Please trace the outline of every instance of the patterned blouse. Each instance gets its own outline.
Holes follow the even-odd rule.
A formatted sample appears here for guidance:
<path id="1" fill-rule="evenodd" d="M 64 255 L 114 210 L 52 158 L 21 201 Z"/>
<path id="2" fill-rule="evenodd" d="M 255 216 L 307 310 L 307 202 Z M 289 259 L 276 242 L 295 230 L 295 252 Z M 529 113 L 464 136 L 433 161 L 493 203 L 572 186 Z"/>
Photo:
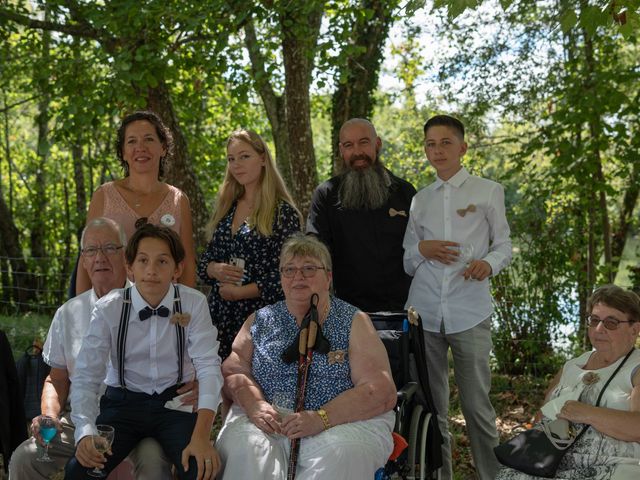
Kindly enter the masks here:
<path id="1" fill-rule="evenodd" d="M 282 354 L 295 339 L 299 329 L 294 316 L 288 310 L 284 301 L 263 308 L 257 312 L 250 331 L 253 341 L 252 374 L 262 389 L 266 400 L 272 404 L 277 397 L 280 404 L 286 398 L 286 405 L 279 406 L 292 409 L 295 403 L 297 376 L 297 361 L 287 365 L 281 358 Z M 357 311 L 356 307 L 334 297 L 331 301 L 329 313 L 322 327 L 323 334 L 329 340 L 331 347 L 328 354 L 314 353 L 308 375 L 304 408 L 310 410 L 316 410 L 346 390 L 353 388 L 348 350 L 353 316 Z"/>
<path id="2" fill-rule="evenodd" d="M 251 228 L 245 221 L 234 235 L 232 231 L 232 222 L 238 203 L 233 204 L 226 216 L 221 219 L 206 249 L 199 260 L 197 274 L 204 283 L 213 286 L 208 298 L 213 323 L 218 329 L 218 339 L 220 343 L 219 355 L 223 360 L 229 356 L 234 338 L 248 316 L 263 306 L 274 303 L 284 298 L 280 283 L 279 270 L 279 254 L 286 239 L 294 233 L 300 231 L 300 221 L 297 211 L 288 203 L 280 201 L 274 221 L 272 235 L 268 237 L 261 235 L 255 228 Z M 229 262 L 233 257 L 245 259 L 243 285 L 256 283 L 260 293 L 260 297 L 235 301 L 227 301 L 220 298 L 218 281 L 209 277 L 206 272 L 209 262 Z"/>

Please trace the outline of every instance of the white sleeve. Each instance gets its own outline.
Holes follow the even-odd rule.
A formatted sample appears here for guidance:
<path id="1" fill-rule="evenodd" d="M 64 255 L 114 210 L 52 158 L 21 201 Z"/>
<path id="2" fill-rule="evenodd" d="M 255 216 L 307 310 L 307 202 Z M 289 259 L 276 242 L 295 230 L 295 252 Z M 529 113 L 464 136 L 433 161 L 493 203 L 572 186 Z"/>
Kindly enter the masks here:
<path id="1" fill-rule="evenodd" d="M 426 260 L 419 251 L 419 243 L 422 239 L 419 234 L 420 230 L 416 216 L 415 205 L 417 195 L 412 199 L 408 223 L 403 241 L 404 254 L 403 257 L 403 263 L 405 272 L 409 275 L 414 276 L 416 271 L 420 264 Z"/>
<path id="2" fill-rule="evenodd" d="M 192 317 L 188 329 L 188 352 L 196 371 L 196 377 L 199 383 L 198 408 L 205 408 L 216 412 L 221 400 L 221 392 L 223 381 L 221 370 L 221 361 L 218 354 L 219 342 L 217 338 L 217 329 L 212 323 L 207 302 L 205 296 L 198 296 L 190 313 Z"/>
<path id="3" fill-rule="evenodd" d="M 93 309 L 88 331 L 83 339 L 81 348 L 77 358 L 75 370 L 71 380 L 73 386 L 71 390 L 71 417 L 75 427 L 75 439 L 76 445 L 84 436 L 97 434 L 95 422 L 99 412 L 99 392 L 105 377 L 108 359 L 111 347 L 111 333 L 102 308 L 98 306 Z"/>
<path id="4" fill-rule="evenodd" d="M 505 209 L 504 190 L 502 186 L 498 184 L 492 193 L 487 214 L 487 220 L 489 224 L 490 245 L 489 251 L 483 260 L 487 261 L 490 265 L 492 269 L 492 276 L 496 275 L 505 267 L 509 264 L 512 256 L 512 244 L 510 238 L 510 228 L 507 221 Z"/>

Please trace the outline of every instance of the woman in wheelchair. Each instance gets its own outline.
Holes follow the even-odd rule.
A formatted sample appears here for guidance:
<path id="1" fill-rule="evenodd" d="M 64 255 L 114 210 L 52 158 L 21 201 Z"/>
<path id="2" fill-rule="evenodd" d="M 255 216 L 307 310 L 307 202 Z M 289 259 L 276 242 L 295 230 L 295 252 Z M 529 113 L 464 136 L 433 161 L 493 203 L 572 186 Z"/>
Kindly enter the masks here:
<path id="1" fill-rule="evenodd" d="M 300 443 L 295 470 L 297 479 L 373 479 L 376 470 L 385 464 L 393 448 L 392 434 L 396 393 L 385 349 L 367 315 L 349 304 L 331 296 L 331 261 L 329 252 L 322 242 L 312 236 L 295 235 L 285 243 L 280 258 L 281 281 L 285 300 L 259 310 L 248 318 L 234 341 L 231 354 L 222 366 L 225 379 L 224 393 L 234 401 L 216 443 L 223 462 L 223 471 L 218 478 L 228 479 L 249 478 L 287 479 L 291 442 L 295 438 Z M 293 347 L 297 352 L 298 336 L 309 312 L 312 298 L 317 306 L 318 339 L 315 350 L 305 359 L 311 358 L 304 390 L 298 383 L 298 353 L 292 363 L 284 353 Z M 305 389 L 303 408 L 295 414 L 294 409 Z"/>

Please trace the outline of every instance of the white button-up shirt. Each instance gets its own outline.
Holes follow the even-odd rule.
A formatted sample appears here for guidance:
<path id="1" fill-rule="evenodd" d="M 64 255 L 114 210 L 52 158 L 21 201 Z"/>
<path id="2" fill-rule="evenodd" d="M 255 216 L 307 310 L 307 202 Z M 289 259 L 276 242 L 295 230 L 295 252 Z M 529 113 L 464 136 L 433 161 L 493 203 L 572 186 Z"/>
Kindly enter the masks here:
<path id="1" fill-rule="evenodd" d="M 74 388 L 71 395 L 71 417 L 76 427 L 75 434 L 76 443 L 85 436 L 96 434 L 95 423 L 99 408 L 98 394 L 103 378 L 108 386 L 119 387 L 117 348 L 117 337 L 125 289 L 116 289 L 97 301 L 92 313 L 90 325 L 77 358 L 75 372 L 71 379 Z M 178 382 L 178 360 L 176 328 L 168 318 L 153 316 L 144 321 L 139 320 L 138 312 L 148 306 L 134 285 L 131 291 L 132 302 L 125 351 L 125 382 L 128 390 L 150 394 L 160 393 Z M 198 408 L 204 408 L 216 411 L 219 404 L 222 379 L 218 349 L 217 330 L 212 324 L 206 297 L 196 290 L 180 284 L 179 289 L 183 312 L 192 316 L 185 330 L 186 344 L 183 366 L 183 382 L 197 377 L 199 384 Z M 174 289 L 172 285 L 160 304 L 173 311 Z"/>
<path id="2" fill-rule="evenodd" d="M 463 168 L 447 181 L 437 180 L 417 193 L 412 202 L 409 221 L 403 242 L 405 271 L 413 277 L 406 306 L 414 306 L 422 318 L 424 330 L 438 332 L 443 321 L 446 333 L 456 333 L 470 329 L 490 316 L 493 311 L 488 278 L 482 281 L 466 280 L 462 276 L 465 266 L 461 264 L 445 265 L 435 260 L 427 260 L 419 252 L 418 245 L 421 240 L 442 240 L 473 244 L 473 258 L 484 260 L 491 266 L 492 275 L 496 275 L 509 263 L 511 256 L 510 230 L 506 219 L 503 187 L 497 183 L 471 174 Z"/>

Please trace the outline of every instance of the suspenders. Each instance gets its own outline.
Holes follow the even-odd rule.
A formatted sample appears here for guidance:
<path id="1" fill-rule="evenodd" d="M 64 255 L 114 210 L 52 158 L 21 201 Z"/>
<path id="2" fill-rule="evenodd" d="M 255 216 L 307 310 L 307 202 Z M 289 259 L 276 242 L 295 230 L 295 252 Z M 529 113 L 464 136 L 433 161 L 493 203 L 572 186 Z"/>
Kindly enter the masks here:
<path id="1" fill-rule="evenodd" d="M 125 349 L 132 302 L 131 301 L 131 287 L 127 287 L 124 292 L 124 297 L 117 338 L 118 375 L 120 384 L 122 388 L 126 388 L 124 373 Z M 177 323 L 175 324 L 176 332 L 178 359 L 178 375 L 177 384 L 182 383 L 185 343 L 185 332 L 183 327 Z M 173 313 L 182 313 L 181 301 L 177 285 L 174 285 Z"/>

